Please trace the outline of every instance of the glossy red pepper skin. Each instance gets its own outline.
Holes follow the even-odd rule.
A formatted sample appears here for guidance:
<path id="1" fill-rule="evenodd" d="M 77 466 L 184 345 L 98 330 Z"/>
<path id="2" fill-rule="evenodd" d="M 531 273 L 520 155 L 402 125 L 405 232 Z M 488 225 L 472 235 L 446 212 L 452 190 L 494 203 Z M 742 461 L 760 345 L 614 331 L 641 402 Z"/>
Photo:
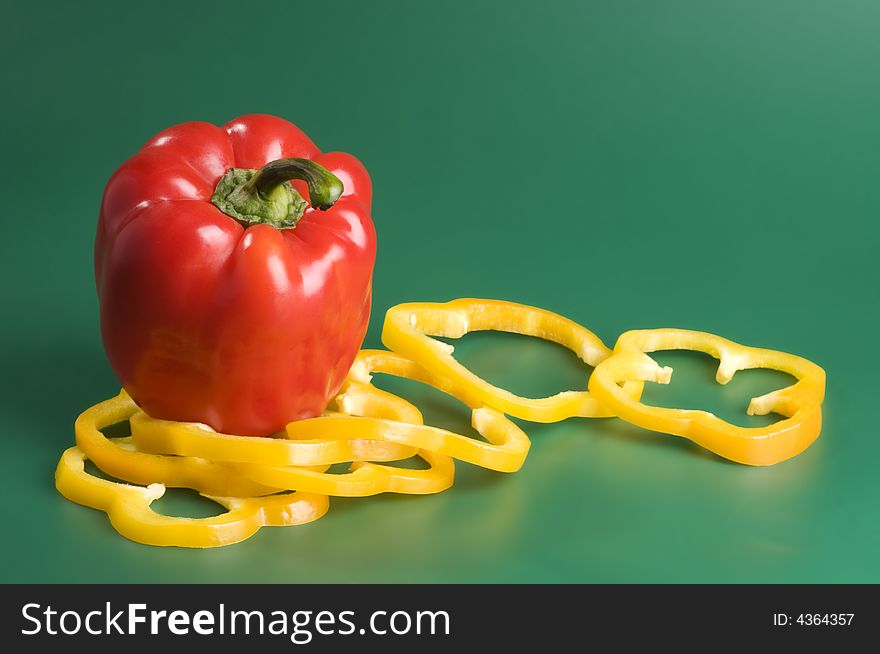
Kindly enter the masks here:
<path id="1" fill-rule="evenodd" d="M 113 174 L 104 193 L 95 246 L 95 267 L 104 345 L 111 365 L 132 398 L 152 417 L 206 423 L 218 431 L 247 435 L 267 435 L 281 430 L 288 421 L 317 416 L 340 388 L 364 338 L 369 318 L 376 239 L 371 217 L 371 181 L 365 168 L 349 153 L 321 153 L 311 140 L 293 124 L 269 115 L 247 115 L 220 127 L 201 122 L 185 123 L 160 132 Z M 210 203 L 217 182 L 229 168 L 256 168 L 284 156 L 311 159 L 333 172 L 344 184 L 343 196 L 326 212 L 308 208 L 294 228 L 281 230 L 265 224 L 245 227 Z M 293 181 L 295 188 L 308 200 L 306 183 Z"/>

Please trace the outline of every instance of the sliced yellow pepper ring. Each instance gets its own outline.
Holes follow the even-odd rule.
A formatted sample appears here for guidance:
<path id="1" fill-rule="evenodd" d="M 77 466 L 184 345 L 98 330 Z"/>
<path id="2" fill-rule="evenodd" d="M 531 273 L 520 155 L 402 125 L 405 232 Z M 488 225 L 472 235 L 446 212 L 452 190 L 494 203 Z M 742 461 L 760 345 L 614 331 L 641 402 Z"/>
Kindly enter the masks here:
<path id="1" fill-rule="evenodd" d="M 429 470 L 411 470 L 360 462 L 353 463 L 350 474 L 329 474 L 324 472 L 326 466 L 304 467 L 251 465 L 214 462 L 202 458 L 145 453 L 135 450 L 128 438 L 107 439 L 99 429 L 138 415 L 132 422 L 132 432 L 137 433 L 149 420 L 123 390 L 118 397 L 102 402 L 83 413 L 76 426 L 78 444 L 88 458 L 92 460 L 105 472 L 121 479 L 141 484 L 162 483 L 167 486 L 193 488 L 207 495 L 238 496 L 255 496 L 271 494 L 283 489 L 339 496 L 361 496 L 387 492 L 421 494 L 439 492 L 451 486 L 454 478 L 454 466 L 449 458 L 429 453 L 417 453 L 430 464 Z M 421 413 L 405 399 L 380 392 L 365 398 L 364 409 L 377 416 L 422 423 Z M 261 482 L 268 479 L 278 480 L 278 485 Z"/>
<path id="2" fill-rule="evenodd" d="M 594 370 L 589 387 L 594 396 L 624 420 L 644 428 L 685 437 L 727 459 L 750 465 L 770 465 L 792 457 L 806 449 L 819 435 L 821 428 L 821 405 L 824 398 L 825 372 L 821 367 L 803 358 L 777 351 L 744 346 L 712 334 L 679 329 L 632 330 L 621 335 L 611 356 Z M 708 412 L 647 406 L 633 399 L 620 389 L 619 384 L 633 380 L 669 383 L 673 369 L 661 366 L 646 353 L 680 349 L 706 352 L 721 361 L 715 378 L 720 385 L 729 382 L 738 370 L 766 368 L 788 373 L 799 379 L 795 384 L 752 399 L 747 409 L 748 415 L 764 415 L 774 411 L 786 418 L 766 427 L 746 428 L 733 425 Z"/>
<path id="3" fill-rule="evenodd" d="M 142 452 L 133 449 L 127 439 L 108 439 L 100 430 L 111 425 L 130 419 L 139 409 L 132 399 L 123 390 L 118 396 L 99 403 L 85 411 L 78 418 L 75 424 L 76 442 L 81 451 L 105 473 L 130 482 L 147 485 L 160 482 L 167 486 L 192 488 L 209 495 L 230 496 L 258 496 L 274 493 L 281 489 L 269 487 L 241 476 L 229 465 L 191 457 L 166 456 Z"/>
<path id="4" fill-rule="evenodd" d="M 571 417 L 609 417 L 614 414 L 587 391 L 566 391 L 550 397 L 535 399 L 522 397 L 492 385 L 469 370 L 453 358 L 453 347 L 432 337 L 459 338 L 470 332 L 492 330 L 526 335 L 552 341 L 569 349 L 588 365 L 596 366 L 612 353 L 594 333 L 574 322 L 550 311 L 505 301 L 482 299 L 459 299 L 444 303 L 407 303 L 392 307 L 386 314 L 381 341 L 389 348 L 417 362 L 426 369 L 450 380 L 471 405 L 488 406 L 515 417 L 536 422 L 555 422 Z M 636 399 L 640 396 L 643 384 L 634 380 L 625 384 L 625 392 Z"/>
<path id="5" fill-rule="evenodd" d="M 352 462 L 349 473 L 333 474 L 291 466 L 271 466 L 256 464 L 232 464 L 239 473 L 255 481 L 275 487 L 301 490 L 334 496 L 361 497 L 386 492 L 413 494 L 425 494 L 441 492 L 452 486 L 454 479 L 454 463 L 450 457 L 421 449 L 416 454 L 431 466 L 426 470 L 405 469 L 361 461 Z M 371 386 L 353 387 L 349 385 L 349 405 L 357 408 L 361 415 L 420 425 L 423 421 L 419 410 L 404 399 Z"/>
<path id="6" fill-rule="evenodd" d="M 454 480 L 454 463 L 450 457 L 420 449 L 417 455 L 429 464 L 430 469 L 420 470 L 399 468 L 361 461 L 353 462 L 348 473 L 332 474 L 291 466 L 271 466 L 256 464 L 234 464 L 238 473 L 254 481 L 286 489 L 295 489 L 332 496 L 347 497 L 363 497 L 388 492 L 411 494 L 425 494 L 438 493 L 451 487 Z"/>
<path id="7" fill-rule="evenodd" d="M 416 446 L 421 449 L 447 456 L 500 472 L 514 472 L 523 465 L 531 443 L 520 428 L 498 410 L 478 404 L 473 397 L 447 379 L 434 374 L 412 361 L 396 353 L 376 350 L 363 350 L 358 355 L 340 394 L 336 399 L 338 407 L 350 416 L 331 416 L 323 419 L 334 421 L 340 430 L 349 429 L 363 435 Z M 490 442 L 484 442 L 432 426 L 407 424 L 397 421 L 364 417 L 368 410 L 375 411 L 377 404 L 395 397 L 370 385 L 371 376 L 375 371 L 420 381 L 460 400 L 471 408 L 473 428 Z M 287 427 L 288 435 L 292 438 L 308 434 L 310 429 L 309 420 L 290 423 Z"/>
<path id="8" fill-rule="evenodd" d="M 227 508 L 227 512 L 218 516 L 198 519 L 165 516 L 152 511 L 150 504 L 165 493 L 165 485 L 153 484 L 143 487 L 108 481 L 88 474 L 84 468 L 85 454 L 76 446 L 63 453 L 56 470 L 56 487 L 63 496 L 74 502 L 103 511 L 107 514 L 112 525 L 121 535 L 133 541 L 149 545 L 199 548 L 216 547 L 240 542 L 253 535 L 263 526 L 281 526 L 307 523 L 323 516 L 330 507 L 327 496 L 298 492 L 287 493 L 259 498 L 236 498 L 208 497 Z"/>
<path id="9" fill-rule="evenodd" d="M 154 419 L 139 411 L 130 418 L 133 442 L 138 449 L 147 452 L 199 457 L 215 461 L 262 464 L 276 466 L 315 466 L 354 461 L 393 461 L 409 458 L 417 454 L 418 447 L 369 436 L 355 429 L 340 430 L 339 426 L 329 415 L 295 423 L 308 422 L 309 431 L 297 430 L 293 436 L 288 429 L 287 438 L 240 436 L 218 433 L 206 425 Z"/>

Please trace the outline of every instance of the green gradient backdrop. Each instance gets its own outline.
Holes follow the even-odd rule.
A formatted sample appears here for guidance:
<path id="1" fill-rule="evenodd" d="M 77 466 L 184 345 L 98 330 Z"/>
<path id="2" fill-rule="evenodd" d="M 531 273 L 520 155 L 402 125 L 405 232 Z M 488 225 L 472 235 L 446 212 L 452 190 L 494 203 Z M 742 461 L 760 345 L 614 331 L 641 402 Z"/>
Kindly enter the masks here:
<path id="1" fill-rule="evenodd" d="M 3 3 L 2 52 L 2 287 L 0 434 L 3 440 L 2 581 L 880 581 L 877 459 L 877 264 L 880 152 L 880 4 L 868 0 L 709 2 L 676 2 L 234 3 L 151 2 L 121 10 L 110 3 Z M 355 152 L 372 171 L 380 246 L 369 346 L 377 346 L 383 310 L 396 302 L 472 296 L 501 297 L 550 308 L 587 325 L 611 345 L 619 332 L 636 327 L 678 326 L 712 331 L 747 344 L 779 348 L 809 357 L 828 369 L 824 435 L 806 454 L 766 470 L 729 464 L 685 442 L 609 420 L 526 426 L 534 445 L 522 473 L 505 476 L 460 465 L 456 487 L 438 496 L 334 500 L 327 518 L 302 528 L 267 529 L 242 545 L 214 551 L 154 550 L 117 537 L 102 514 L 66 502 L 53 490 L 52 471 L 60 451 L 73 442 L 72 422 L 79 411 L 118 389 L 100 346 L 91 259 L 93 231 L 103 186 L 115 167 L 160 128 L 191 119 L 221 123 L 248 111 L 286 116 L 307 131 L 322 148 Z M 566 351 L 521 337 L 478 335 L 462 339 L 460 357 L 492 380 L 534 395 L 585 386 L 586 373 Z M 713 384 L 711 361 L 700 355 L 661 355 L 678 368 L 672 386 L 647 390 L 650 402 L 709 409 L 746 426 L 747 398 L 787 382 L 772 372 L 744 372 L 727 388 Z M 426 416 L 441 426 L 468 429 L 463 409 L 410 383 L 383 383 L 426 406 Z M 159 508 L 196 514 L 206 507 L 179 492 Z"/>

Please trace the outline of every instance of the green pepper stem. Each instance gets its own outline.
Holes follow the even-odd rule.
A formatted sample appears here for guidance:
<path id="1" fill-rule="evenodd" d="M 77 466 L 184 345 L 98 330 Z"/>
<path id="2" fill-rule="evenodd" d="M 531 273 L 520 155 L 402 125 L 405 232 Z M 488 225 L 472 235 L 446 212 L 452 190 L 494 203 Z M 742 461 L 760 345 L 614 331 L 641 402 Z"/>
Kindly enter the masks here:
<path id="1" fill-rule="evenodd" d="M 257 190 L 261 195 L 268 196 L 274 188 L 283 183 L 295 179 L 305 181 L 308 186 L 312 206 L 322 211 L 329 209 L 339 198 L 344 190 L 342 182 L 330 171 L 311 160 L 299 158 L 285 158 L 269 162 L 258 171 L 245 186 Z"/>
<path id="2" fill-rule="evenodd" d="M 324 211 L 332 207 L 344 191 L 343 183 L 331 172 L 313 161 L 299 158 L 286 158 L 270 162 L 258 170 L 230 168 L 218 183 L 211 200 L 221 211 L 234 218 L 246 227 L 255 224 L 268 224 L 279 229 L 288 229 L 294 227 L 303 214 L 308 205 L 299 193 L 286 181 L 301 180 L 307 182 L 312 207 Z"/>

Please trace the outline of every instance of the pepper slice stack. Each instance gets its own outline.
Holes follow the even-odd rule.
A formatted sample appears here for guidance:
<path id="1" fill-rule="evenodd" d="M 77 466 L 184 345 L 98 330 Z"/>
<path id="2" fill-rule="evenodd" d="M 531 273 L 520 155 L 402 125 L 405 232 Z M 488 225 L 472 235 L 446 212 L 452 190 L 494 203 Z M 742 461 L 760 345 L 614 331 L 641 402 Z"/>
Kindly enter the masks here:
<path id="1" fill-rule="evenodd" d="M 742 346 L 714 335 L 684 330 L 642 330 L 623 333 L 612 352 L 592 332 L 568 319 L 545 310 L 497 300 L 463 299 L 445 303 L 412 303 L 399 305 L 387 311 L 382 340 L 392 351 L 361 350 L 332 406 L 320 417 L 288 423 L 285 433 L 271 438 L 218 433 L 206 425 L 152 419 L 124 392 L 85 411 L 76 421 L 76 446 L 64 451 L 56 471 L 56 487 L 69 500 L 106 512 L 116 531 L 134 541 L 151 545 L 205 548 L 232 544 L 250 537 L 262 527 L 303 524 L 320 518 L 329 509 L 329 496 L 362 497 L 387 492 L 430 495 L 453 485 L 455 459 L 501 472 L 515 472 L 523 465 L 531 445 L 527 436 L 507 415 L 537 422 L 556 422 L 571 417 L 618 417 L 645 428 L 683 436 L 730 460 L 752 465 L 770 465 L 795 455 L 807 448 L 819 434 L 826 373 L 815 363 L 780 352 Z M 786 418 L 765 428 L 738 428 L 706 412 L 645 406 L 639 401 L 645 381 L 668 383 L 673 370 L 660 367 L 647 353 L 667 349 L 696 349 L 720 358 L 717 382 L 726 384 L 737 370 L 762 367 L 788 372 L 798 378 L 798 383 L 750 401 L 748 414 L 778 413 Z M 564 345 L 595 369 L 584 389 L 539 399 L 523 398 L 488 383 L 454 360 L 452 347 L 434 337 L 456 338 L 477 330 L 498 330 L 534 336 Z M 463 402 L 472 411 L 472 425 L 485 441 L 424 424 L 418 407 L 371 384 L 376 372 L 423 382 Z M 192 488 L 226 508 L 221 516 L 197 519 L 159 515 L 150 504 L 164 494 L 166 486 Z M 131 427 L 131 438 L 106 438 L 101 429 L 128 420 Z M 109 475 L 140 486 L 104 480 L 85 471 L 86 458 Z M 417 457 L 429 466 L 424 469 L 400 468 L 387 463 Z M 332 464 L 352 462 L 348 473 L 327 473 Z"/>

